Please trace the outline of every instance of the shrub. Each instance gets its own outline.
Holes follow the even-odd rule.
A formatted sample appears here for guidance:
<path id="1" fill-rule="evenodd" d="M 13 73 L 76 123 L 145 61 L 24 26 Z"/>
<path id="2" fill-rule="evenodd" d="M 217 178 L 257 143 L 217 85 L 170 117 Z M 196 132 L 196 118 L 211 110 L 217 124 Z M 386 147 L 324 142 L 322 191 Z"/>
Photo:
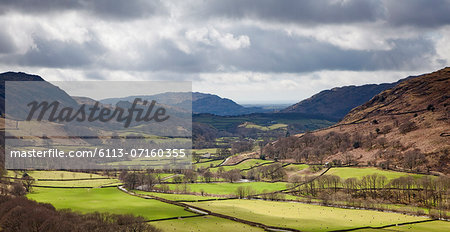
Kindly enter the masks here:
<path id="1" fill-rule="evenodd" d="M 417 126 L 415 122 L 407 121 L 409 122 L 406 122 L 401 125 L 400 124 L 399 131 L 403 134 L 405 134 L 409 132 L 413 131 L 417 129 Z"/>

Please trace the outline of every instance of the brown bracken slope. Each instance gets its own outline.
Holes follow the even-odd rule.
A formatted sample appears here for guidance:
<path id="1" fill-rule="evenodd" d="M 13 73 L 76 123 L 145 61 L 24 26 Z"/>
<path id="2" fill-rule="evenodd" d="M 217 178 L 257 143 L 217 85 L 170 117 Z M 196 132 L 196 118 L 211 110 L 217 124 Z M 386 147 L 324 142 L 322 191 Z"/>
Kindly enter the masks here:
<path id="1" fill-rule="evenodd" d="M 384 138 L 385 146 L 375 146 L 373 150 L 360 151 L 362 161 L 380 162 L 386 159 L 381 153 L 395 148 L 394 159 L 399 167 L 407 161 L 405 156 L 406 151 L 417 149 L 425 155 L 426 160 L 416 162 L 419 170 L 421 166 L 448 173 L 449 169 L 450 129 L 450 66 L 438 71 L 407 80 L 390 89 L 383 91 L 364 104 L 351 110 L 338 124 L 339 126 L 328 130 L 352 132 L 358 131 L 364 134 L 377 133 L 379 138 Z M 395 149 L 396 145 L 400 149 Z"/>
<path id="2" fill-rule="evenodd" d="M 268 154 L 278 158 L 303 162 L 333 162 L 365 164 L 392 169 L 422 172 L 438 172 L 442 174 L 450 174 L 449 162 L 450 164 L 450 66 L 441 70 L 406 80 L 391 88 L 380 93 L 364 104 L 353 109 L 335 126 L 292 138 L 281 139 L 272 145 L 268 145 L 266 150 Z"/>

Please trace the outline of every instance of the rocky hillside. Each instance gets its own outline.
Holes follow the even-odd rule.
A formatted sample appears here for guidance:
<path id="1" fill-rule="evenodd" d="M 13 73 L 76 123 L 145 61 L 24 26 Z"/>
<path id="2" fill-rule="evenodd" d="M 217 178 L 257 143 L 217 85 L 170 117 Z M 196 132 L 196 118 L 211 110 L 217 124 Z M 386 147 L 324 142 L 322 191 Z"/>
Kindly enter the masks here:
<path id="1" fill-rule="evenodd" d="M 391 88 L 380 93 L 364 104 L 351 110 L 337 125 L 329 128 L 298 136 L 279 140 L 275 143 L 266 147 L 267 155 L 285 159 L 294 159 L 298 161 L 315 162 L 330 162 L 346 164 L 357 164 L 372 165 L 392 169 L 423 172 L 435 171 L 441 173 L 450 174 L 450 71 L 449 67 L 438 71 L 406 80 Z"/>

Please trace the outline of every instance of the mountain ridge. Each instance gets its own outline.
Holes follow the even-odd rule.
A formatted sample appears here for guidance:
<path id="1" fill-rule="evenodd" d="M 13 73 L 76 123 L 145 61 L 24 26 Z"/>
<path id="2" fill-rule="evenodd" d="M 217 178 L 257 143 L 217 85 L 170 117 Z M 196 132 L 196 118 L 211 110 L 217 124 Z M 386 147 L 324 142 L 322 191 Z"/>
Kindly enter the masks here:
<path id="1" fill-rule="evenodd" d="M 312 96 L 286 108 L 280 111 L 282 113 L 311 113 L 320 114 L 336 121 L 340 120 L 349 112 L 354 108 L 364 103 L 380 92 L 393 87 L 403 81 L 414 77 L 413 75 L 392 83 L 370 84 L 362 85 L 358 86 L 354 85 L 338 87 L 322 91 Z"/>
<path id="2" fill-rule="evenodd" d="M 99 100 L 105 104 L 113 104 L 120 100 L 127 100 L 139 97 L 143 99 L 153 99 L 163 104 L 179 107 L 190 110 L 191 109 L 194 114 L 208 113 L 220 116 L 233 116 L 246 114 L 267 112 L 270 110 L 266 110 L 259 107 L 245 107 L 227 98 L 223 98 L 214 94 L 195 92 L 167 92 L 153 95 L 144 95 L 130 96 L 122 98 L 111 98 Z M 190 98 L 193 101 L 189 102 Z"/>

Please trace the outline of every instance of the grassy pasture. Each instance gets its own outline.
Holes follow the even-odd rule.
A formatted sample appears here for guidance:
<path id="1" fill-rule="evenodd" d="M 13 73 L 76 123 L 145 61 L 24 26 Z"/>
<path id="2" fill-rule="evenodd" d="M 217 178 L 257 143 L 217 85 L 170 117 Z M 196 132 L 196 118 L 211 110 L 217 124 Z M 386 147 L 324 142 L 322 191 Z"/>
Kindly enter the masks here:
<path id="1" fill-rule="evenodd" d="M 421 231 L 434 232 L 445 232 L 450 230 L 450 222 L 442 221 L 429 221 L 431 222 L 427 222 L 415 224 L 406 225 L 391 227 L 385 229 L 399 231 L 417 232 Z"/>
<path id="2" fill-rule="evenodd" d="M 237 191 L 237 188 L 241 186 L 245 187 L 249 186 L 259 194 L 265 190 L 272 192 L 273 191 L 281 190 L 286 188 L 286 182 L 277 182 L 273 183 L 265 182 L 245 182 L 243 183 L 208 183 L 186 184 L 189 192 L 201 193 L 202 189 L 206 193 L 210 194 L 219 195 L 235 195 Z M 182 191 L 184 188 L 184 184 L 171 184 L 167 186 L 169 186 L 171 190 L 176 191 Z"/>
<path id="3" fill-rule="evenodd" d="M 224 161 L 222 160 L 213 160 L 215 161 L 211 161 L 202 163 L 197 163 L 192 165 L 194 169 L 201 168 L 207 168 L 211 166 L 212 165 L 213 167 L 218 165 Z"/>
<path id="4" fill-rule="evenodd" d="M 220 232 L 243 231 L 255 232 L 258 231 L 264 231 L 263 229 L 236 222 L 229 220 L 211 216 L 201 216 L 203 217 L 188 218 L 171 220 L 163 221 L 151 222 L 150 224 L 155 226 L 165 231 L 187 232 L 200 231 L 213 231 Z"/>
<path id="5" fill-rule="evenodd" d="M 225 172 L 233 169 L 240 169 L 238 170 L 248 169 L 254 167 L 258 165 L 269 163 L 272 163 L 273 161 L 257 159 L 248 159 L 250 160 L 246 160 L 236 165 L 227 166 L 223 166 Z M 215 167 L 217 168 L 211 168 L 210 171 L 213 172 L 217 172 L 219 168 L 220 167 Z"/>
<path id="6" fill-rule="evenodd" d="M 196 152 L 198 154 L 204 154 L 208 153 L 213 154 L 217 152 L 217 148 L 208 148 L 204 149 L 192 149 L 192 152 Z"/>
<path id="7" fill-rule="evenodd" d="M 80 172 L 58 171 L 27 171 L 28 175 L 29 175 L 35 179 L 79 179 L 100 178 L 105 178 L 107 177 L 96 174 L 84 173 Z M 14 175 L 16 175 L 14 171 L 9 170 L 7 175 L 11 177 L 17 177 Z M 17 172 L 18 174 L 18 178 L 22 177 L 23 172 Z"/>
<path id="8" fill-rule="evenodd" d="M 95 180 L 85 180 L 65 181 L 36 181 L 34 185 L 43 186 L 66 187 L 95 187 L 106 186 L 119 185 L 120 181 L 116 179 L 96 179 L 98 180 L 93 179 Z"/>
<path id="9" fill-rule="evenodd" d="M 278 123 L 277 124 L 273 124 L 269 126 L 264 126 L 253 124 L 247 124 L 246 123 L 245 128 L 251 128 L 260 130 L 264 131 L 277 130 L 275 129 L 285 128 L 289 125 L 286 124 Z"/>
<path id="10" fill-rule="evenodd" d="M 144 199 L 126 194 L 115 188 L 81 189 L 56 189 L 34 188 L 34 192 L 27 195 L 28 198 L 41 202 L 50 203 L 58 209 L 71 209 L 75 211 L 83 213 L 98 212 L 106 212 L 120 214 L 132 214 L 143 217 L 150 220 L 180 216 L 185 216 L 194 215 L 193 213 L 186 211 L 181 207 L 168 204 L 156 200 L 148 199 Z"/>
<path id="11" fill-rule="evenodd" d="M 135 191 L 136 193 L 144 195 L 153 196 L 164 198 L 169 200 L 178 201 L 193 201 L 202 200 L 219 199 L 219 197 L 214 197 L 204 196 L 185 194 L 175 194 L 163 193 L 151 192 L 139 191 Z"/>
<path id="12" fill-rule="evenodd" d="M 384 175 L 389 180 L 409 175 L 415 178 L 418 178 L 424 175 L 416 174 L 412 174 L 403 172 L 399 172 L 387 170 L 382 170 L 377 168 L 371 167 L 364 168 L 350 167 L 335 167 L 337 168 L 332 168 L 325 174 L 332 175 L 336 175 L 344 179 L 355 177 L 356 178 L 361 178 L 364 176 L 368 175 L 377 174 Z"/>
<path id="13" fill-rule="evenodd" d="M 157 173 L 156 175 L 157 179 L 158 177 L 163 178 L 167 178 L 172 176 L 176 174 L 170 173 Z"/>
<path id="14" fill-rule="evenodd" d="M 300 171 L 309 167 L 309 165 L 305 164 L 290 164 L 286 166 L 285 165 L 284 169 L 289 172 L 293 172 Z"/>
<path id="15" fill-rule="evenodd" d="M 354 230 L 357 232 L 374 232 L 379 231 L 383 232 L 396 231 L 402 232 L 400 231 L 415 232 L 424 232 L 422 231 L 431 232 L 445 232 L 449 231 L 450 226 L 450 222 L 442 221 L 429 221 L 431 222 L 426 222 L 414 224 L 395 226 L 389 227 L 382 229 L 366 229 Z"/>
<path id="16" fill-rule="evenodd" d="M 407 222 L 424 220 L 424 217 L 417 217 L 394 213 L 390 213 L 366 210 L 346 209 L 328 207 L 322 206 L 288 202 L 277 202 L 254 200 L 228 200 L 224 201 L 194 202 L 190 204 L 200 207 L 212 210 L 212 211 L 252 221 L 263 223 L 267 225 L 285 227 L 297 229 L 303 231 L 324 231 L 355 228 L 366 226 L 379 226 Z"/>

